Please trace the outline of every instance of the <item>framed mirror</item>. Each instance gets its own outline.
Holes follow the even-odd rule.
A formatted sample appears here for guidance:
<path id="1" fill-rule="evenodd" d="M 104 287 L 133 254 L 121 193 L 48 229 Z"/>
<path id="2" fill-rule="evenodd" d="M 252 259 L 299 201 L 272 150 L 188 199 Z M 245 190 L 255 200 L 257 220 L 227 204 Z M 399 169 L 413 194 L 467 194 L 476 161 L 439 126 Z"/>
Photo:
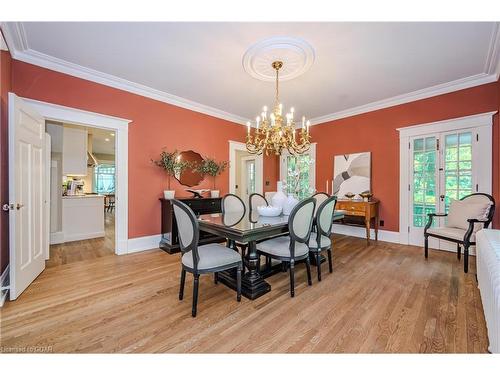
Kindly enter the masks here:
<path id="1" fill-rule="evenodd" d="M 188 169 L 176 174 L 175 177 L 179 182 L 181 184 L 185 186 L 192 187 L 198 185 L 205 177 L 199 173 L 194 171 L 190 168 Z M 202 156 L 198 153 L 191 150 L 183 151 L 179 153 L 180 160 L 188 161 L 194 164 L 200 164 L 203 160 Z"/>

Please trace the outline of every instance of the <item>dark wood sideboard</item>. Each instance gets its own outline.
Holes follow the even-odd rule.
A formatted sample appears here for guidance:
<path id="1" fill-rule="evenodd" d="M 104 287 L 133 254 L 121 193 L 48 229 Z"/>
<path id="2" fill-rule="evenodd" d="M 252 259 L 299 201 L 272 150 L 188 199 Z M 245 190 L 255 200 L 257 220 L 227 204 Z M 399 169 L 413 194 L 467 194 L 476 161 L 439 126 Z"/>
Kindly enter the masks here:
<path id="1" fill-rule="evenodd" d="M 172 204 L 169 199 L 160 198 L 161 204 L 161 231 L 162 235 L 159 247 L 170 254 L 172 254 L 180 252 L 178 231 Z M 188 205 L 193 210 L 196 215 L 208 214 L 221 212 L 221 198 L 179 198 L 179 200 Z M 199 245 L 210 243 L 223 241 L 225 239 L 208 233 L 200 231 Z"/>

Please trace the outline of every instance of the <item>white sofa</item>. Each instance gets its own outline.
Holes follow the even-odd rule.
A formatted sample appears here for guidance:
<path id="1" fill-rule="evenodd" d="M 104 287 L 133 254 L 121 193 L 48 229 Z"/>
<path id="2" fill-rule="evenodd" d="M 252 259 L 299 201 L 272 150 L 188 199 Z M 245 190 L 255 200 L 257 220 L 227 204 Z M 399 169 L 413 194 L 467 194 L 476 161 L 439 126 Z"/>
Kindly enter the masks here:
<path id="1" fill-rule="evenodd" d="M 477 233 L 476 238 L 476 252 L 477 276 L 485 317 L 489 340 L 489 351 L 492 353 L 500 353 L 500 230 L 484 229 Z"/>

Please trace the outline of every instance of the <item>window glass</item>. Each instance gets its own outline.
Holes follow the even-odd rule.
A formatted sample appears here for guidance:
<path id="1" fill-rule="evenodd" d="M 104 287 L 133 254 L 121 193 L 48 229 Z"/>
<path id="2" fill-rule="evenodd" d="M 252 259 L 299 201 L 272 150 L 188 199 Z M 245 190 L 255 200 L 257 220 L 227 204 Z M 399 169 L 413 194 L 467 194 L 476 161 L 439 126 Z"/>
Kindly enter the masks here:
<path id="1" fill-rule="evenodd" d="M 115 193 L 115 166 L 108 164 L 101 164 L 94 168 L 94 180 L 95 192 L 99 194 L 111 194 Z"/>

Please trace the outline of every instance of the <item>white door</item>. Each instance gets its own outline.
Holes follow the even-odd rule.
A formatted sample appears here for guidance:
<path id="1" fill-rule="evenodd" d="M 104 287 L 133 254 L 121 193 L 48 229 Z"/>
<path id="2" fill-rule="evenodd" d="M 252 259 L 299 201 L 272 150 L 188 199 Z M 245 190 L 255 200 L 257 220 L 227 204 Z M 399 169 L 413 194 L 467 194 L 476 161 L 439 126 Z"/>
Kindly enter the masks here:
<path id="1" fill-rule="evenodd" d="M 43 118 L 21 99 L 9 92 L 9 209 L 10 273 L 10 300 L 16 299 L 45 268 L 46 220 L 45 199 L 45 128 Z"/>
<path id="2" fill-rule="evenodd" d="M 482 148 L 479 139 L 479 129 L 472 128 L 454 131 L 430 134 L 411 138 L 409 147 L 410 157 L 410 177 L 409 244 L 423 246 L 423 231 L 428 219 L 427 214 L 435 212 L 447 214 L 451 199 L 459 199 L 474 192 L 491 193 L 491 171 L 487 171 L 482 168 L 482 160 L 486 155 L 486 147 Z M 438 249 L 453 250 L 457 247 L 450 242 L 429 238 L 429 247 Z M 432 226 L 444 226 L 447 218 L 435 218 Z"/>
<path id="3" fill-rule="evenodd" d="M 246 157 L 242 158 L 241 167 L 241 187 L 240 192 L 241 190 L 240 196 L 244 202 L 248 202 L 251 194 L 256 192 L 256 168 L 255 157 Z"/>

